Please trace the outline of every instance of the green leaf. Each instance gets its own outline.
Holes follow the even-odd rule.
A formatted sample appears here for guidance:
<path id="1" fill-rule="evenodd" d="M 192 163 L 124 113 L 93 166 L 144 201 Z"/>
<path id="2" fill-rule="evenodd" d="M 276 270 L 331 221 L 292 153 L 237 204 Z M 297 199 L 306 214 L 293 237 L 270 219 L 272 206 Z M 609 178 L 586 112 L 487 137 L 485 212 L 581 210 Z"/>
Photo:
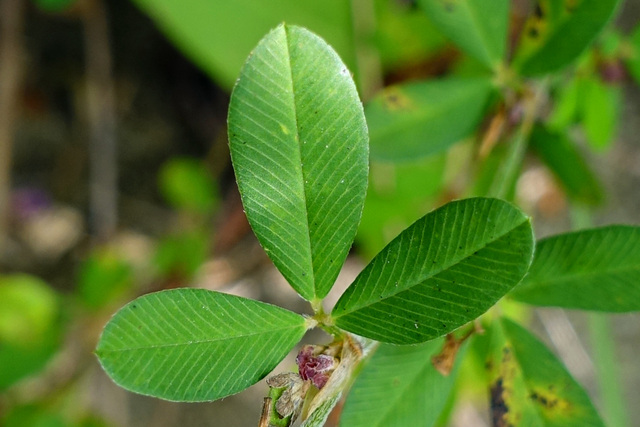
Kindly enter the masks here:
<path id="1" fill-rule="evenodd" d="M 176 289 L 145 295 L 131 302 L 118 311 L 105 327 L 96 350 L 102 367 L 116 383 L 130 391 L 174 401 L 210 401 L 239 392 L 260 380 L 276 366 L 302 337 L 306 329 L 304 318 L 285 309 L 248 299 L 201 289 Z"/>
<path id="2" fill-rule="evenodd" d="M 180 234 L 164 236 L 158 246 L 154 258 L 154 263 L 160 274 L 165 277 L 180 281 L 189 281 L 194 277 L 198 270 L 206 260 L 209 253 L 210 239 L 207 231 L 195 230 Z"/>
<path id="3" fill-rule="evenodd" d="M 582 54 L 609 21 L 618 7 L 620 0 L 582 0 L 578 2 L 570 0 L 545 0 L 537 2 L 536 13 L 527 21 L 514 61 L 521 73 L 528 76 L 539 75 L 556 71 L 570 64 Z"/>
<path id="4" fill-rule="evenodd" d="M 531 262 L 534 242 L 529 218 L 510 204 L 497 199 L 475 198 L 450 203 L 426 215 L 403 232 L 378 254 L 356 279 L 337 302 L 332 314 L 336 325 L 353 333 L 384 342 L 399 344 L 419 343 L 439 337 L 480 316 L 520 281 Z"/>
<path id="5" fill-rule="evenodd" d="M 563 130 L 571 125 L 575 122 L 580 110 L 580 102 L 582 98 L 582 93 L 584 89 L 584 78 L 575 77 L 567 82 L 564 81 L 560 83 L 558 90 L 554 97 L 553 109 L 546 123 L 551 128 L 559 130 Z"/>
<path id="6" fill-rule="evenodd" d="M 509 17 L 509 0 L 418 0 L 419 5 L 425 10 L 429 17 L 439 30 L 461 48 L 491 68 L 496 68 L 502 61 L 505 55 L 507 32 Z"/>
<path id="7" fill-rule="evenodd" d="M 284 21 L 305 26 L 320 34 L 324 34 L 351 66 L 355 64 L 355 57 L 352 28 L 351 4 L 342 0 L 326 0 L 322 2 L 301 2 L 297 0 L 270 0 L 268 7 L 260 0 L 209 1 L 195 0 L 135 0 L 136 4 L 151 17 L 165 34 L 190 58 L 224 87 L 231 89 L 247 56 L 260 38 L 272 28 Z"/>
<path id="8" fill-rule="evenodd" d="M 600 427 L 604 425 L 585 391 L 572 377 L 559 360 L 540 342 L 522 327 L 505 318 L 493 330 L 493 351 L 487 363 L 490 370 L 490 390 L 493 425 L 524 425 L 521 421 L 526 420 L 526 426 L 547 427 L 582 426 Z"/>
<path id="9" fill-rule="evenodd" d="M 413 162 L 405 162 L 396 164 L 372 162 L 370 166 L 370 181 L 361 222 L 356 239 L 360 255 L 371 258 L 403 230 L 433 208 L 436 203 L 436 199 L 442 187 L 446 161 L 446 155 L 435 155 Z"/>
<path id="10" fill-rule="evenodd" d="M 239 188 L 247 216 L 257 237 L 276 266 L 298 293 L 307 300 L 324 297 L 332 287 L 353 241 L 362 210 L 367 186 L 368 162 L 367 130 L 363 110 L 350 74 L 337 55 L 323 40 L 303 28 L 281 25 L 268 34 L 256 48 L 244 67 L 231 98 L 228 117 L 230 148 Z"/>
<path id="11" fill-rule="evenodd" d="M 179 209 L 183 209 L 204 214 L 211 212 L 216 206 L 218 199 L 217 192 L 212 175 L 202 163 L 196 159 L 182 158 L 174 158 L 164 164 L 159 176 L 159 180 L 160 188 L 165 199 L 175 207 Z"/>
<path id="12" fill-rule="evenodd" d="M 21 274 L 7 276 L 0 276 L 0 367 L 0 392 L 26 376 L 34 374 L 41 370 L 58 348 L 62 331 L 60 319 L 60 302 L 57 295 L 47 284 L 32 276 Z"/>
<path id="13" fill-rule="evenodd" d="M 621 109 L 622 99 L 620 87 L 608 85 L 595 78 L 585 81 L 584 95 L 581 103 L 582 117 L 582 124 L 589 143 L 592 147 L 598 150 L 603 150 L 610 146 L 615 136 L 618 125 L 618 121 Z"/>
<path id="14" fill-rule="evenodd" d="M 530 145 L 554 174 L 572 199 L 584 203 L 594 205 L 601 203 L 603 199 L 603 192 L 600 184 L 580 153 L 566 135 L 549 131 L 541 126 L 537 126 L 533 129 L 530 139 Z"/>
<path id="15" fill-rule="evenodd" d="M 132 287 L 134 280 L 132 266 L 116 251 L 112 249 L 104 248 L 95 251 L 83 261 L 80 267 L 78 275 L 78 295 L 82 302 L 88 307 L 92 309 L 99 309 L 120 298 Z"/>
<path id="16" fill-rule="evenodd" d="M 509 295 L 519 301 L 536 305 L 616 312 L 640 311 L 640 227 L 624 226 L 608 226 L 553 236 L 542 240 L 538 243 L 534 260 L 528 274 L 521 284 Z"/>
<path id="17" fill-rule="evenodd" d="M 69 8 L 76 3 L 76 0 L 33 0 L 37 7 L 45 11 L 50 12 L 61 12 Z"/>
<path id="18" fill-rule="evenodd" d="M 434 425 L 444 409 L 456 378 L 459 362 L 449 376 L 443 376 L 432 366 L 431 357 L 437 354 L 442 348 L 444 340 L 438 339 L 414 346 L 398 346 L 382 343 L 357 378 L 346 400 L 341 417 L 341 425 L 347 427 L 373 427 L 380 426 L 391 427 L 420 426 L 426 427 Z M 460 352 L 457 357 L 458 362 L 463 356 Z"/>
<path id="19" fill-rule="evenodd" d="M 371 140 L 371 155 L 373 159 L 384 161 L 405 161 L 427 156 L 443 151 L 456 142 L 470 135 L 479 121 L 491 90 L 490 80 L 477 78 L 473 79 L 451 78 L 440 80 L 405 84 L 386 88 L 367 105 L 366 112 Z"/>

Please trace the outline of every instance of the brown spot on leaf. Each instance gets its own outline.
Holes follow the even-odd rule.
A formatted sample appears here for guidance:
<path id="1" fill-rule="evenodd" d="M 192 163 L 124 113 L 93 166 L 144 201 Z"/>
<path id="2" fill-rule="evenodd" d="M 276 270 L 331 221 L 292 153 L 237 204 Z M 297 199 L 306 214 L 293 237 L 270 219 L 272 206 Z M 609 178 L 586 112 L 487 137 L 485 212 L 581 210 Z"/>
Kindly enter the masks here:
<path id="1" fill-rule="evenodd" d="M 383 97 L 383 101 L 384 105 L 387 109 L 391 111 L 404 110 L 409 109 L 412 105 L 411 99 L 399 88 L 391 87 L 386 90 Z"/>
<path id="2" fill-rule="evenodd" d="M 505 400 L 505 389 L 503 385 L 503 378 L 498 378 L 495 383 L 492 384 L 490 388 L 490 398 L 491 420 L 492 426 L 497 427 L 512 427 L 508 422 L 506 416 L 509 412 L 509 408 Z"/>

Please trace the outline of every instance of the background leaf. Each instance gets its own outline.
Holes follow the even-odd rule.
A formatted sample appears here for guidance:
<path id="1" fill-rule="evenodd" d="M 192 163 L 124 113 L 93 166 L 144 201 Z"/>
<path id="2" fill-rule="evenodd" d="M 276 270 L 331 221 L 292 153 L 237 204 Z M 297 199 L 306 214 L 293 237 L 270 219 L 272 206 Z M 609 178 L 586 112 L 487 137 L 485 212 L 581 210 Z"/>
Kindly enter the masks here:
<path id="1" fill-rule="evenodd" d="M 632 32 L 629 36 L 629 44 L 631 49 L 631 53 L 627 59 L 626 57 L 626 64 L 628 69 L 636 84 L 640 84 L 640 23 L 635 26 Z"/>
<path id="2" fill-rule="evenodd" d="M 488 79 L 474 78 L 476 79 L 451 78 L 440 80 L 405 84 L 386 88 L 367 105 L 366 112 L 371 141 L 371 155 L 373 159 L 385 161 L 405 161 L 427 156 L 446 150 L 449 146 L 472 133 L 479 120 L 491 90 L 491 84 Z"/>
<path id="3" fill-rule="evenodd" d="M 527 21 L 514 61 L 522 74 L 530 76 L 543 74 L 559 70 L 574 61 L 588 47 L 611 18 L 619 4 L 620 0 L 584 0 L 577 2 L 570 0 L 545 0 L 537 2 L 536 13 Z"/>
<path id="4" fill-rule="evenodd" d="M 622 103 L 620 87 L 608 85 L 595 78 L 591 78 L 584 82 L 584 93 L 581 104 L 582 125 L 589 143 L 595 150 L 602 150 L 608 148 L 612 143 L 616 133 Z"/>
<path id="5" fill-rule="evenodd" d="M 473 0 L 418 0 L 419 4 L 426 12 L 429 17 L 439 30 L 461 48 L 491 68 L 495 68 L 504 58 L 509 14 L 509 0 L 485 0 L 481 2 Z"/>
<path id="6" fill-rule="evenodd" d="M 204 214 L 209 213 L 216 207 L 218 201 L 217 192 L 212 175 L 202 163 L 195 159 L 183 158 L 174 158 L 164 164 L 159 176 L 159 185 L 163 195 L 167 201 L 177 208 Z"/>
<path id="7" fill-rule="evenodd" d="M 398 346 L 382 343 L 357 378 L 347 398 L 341 416 L 341 425 L 347 427 L 374 427 L 378 426 L 393 427 L 417 426 L 426 427 L 434 425 L 445 406 L 456 378 L 459 362 L 451 374 L 446 377 L 436 371 L 431 362 L 431 357 L 437 354 L 442 348 L 445 340 L 440 339 L 413 346 Z M 458 362 L 463 358 L 462 350 L 457 357 Z"/>
<path id="8" fill-rule="evenodd" d="M 229 135 L 232 160 L 247 216 L 259 240 L 277 267 L 297 292 L 307 300 L 324 297 L 332 287 L 353 241 L 361 214 L 367 185 L 368 163 L 367 128 L 361 104 L 350 74 L 337 55 L 323 40 L 304 29 L 282 25 L 267 35 L 256 48 L 244 67 L 231 98 L 229 109 Z"/>
<path id="9" fill-rule="evenodd" d="M 510 295 L 516 300 L 537 305 L 617 312 L 624 312 L 640 310 L 640 227 L 624 226 L 610 226 L 558 235 L 541 240 L 537 246 L 535 257 L 529 272 L 523 282 Z"/>
<path id="10" fill-rule="evenodd" d="M 285 309 L 248 299 L 201 289 L 177 289 L 145 295 L 131 302 L 118 311 L 105 327 L 99 342 L 96 352 L 104 369 L 117 384 L 131 391 L 175 401 L 210 401 L 242 391 L 268 374 L 285 356 L 301 338 L 306 330 L 304 318 Z"/>
<path id="11" fill-rule="evenodd" d="M 537 126 L 533 129 L 530 139 L 530 145 L 558 179 L 568 194 L 573 200 L 592 205 L 601 203 L 603 199 L 603 191 L 595 176 L 580 153 L 566 135 L 549 131 L 541 126 Z"/>
<path id="12" fill-rule="evenodd" d="M 450 203 L 426 215 L 403 232 L 373 259 L 339 299 L 332 313 L 336 325 L 344 329 L 375 340 L 399 344 L 412 344 L 427 341 L 448 333 L 482 314 L 519 282 L 530 264 L 533 250 L 533 236 L 529 219 L 511 204 L 498 199 L 474 198 Z"/>
<path id="13" fill-rule="evenodd" d="M 62 331 L 60 319 L 60 302 L 55 292 L 45 283 L 36 277 L 21 274 L 6 276 L 0 276 L 0 367 L 0 391 L 4 390 L 22 378 L 40 371 L 59 346 Z"/>
<path id="14" fill-rule="evenodd" d="M 490 368 L 490 387 L 492 418 L 494 425 L 519 425 L 526 419 L 527 425 L 548 427 L 581 426 L 604 427 L 603 423 L 585 391 L 572 377 L 559 360 L 541 343 L 525 329 L 509 320 L 502 319 L 499 326 L 492 328 L 493 351 L 486 365 Z"/>
<path id="15" fill-rule="evenodd" d="M 341 0 L 328 0 L 321 2 L 302 2 L 295 0 L 271 0 L 267 8 L 261 0 L 211 1 L 190 0 L 135 0 L 136 4 L 149 14 L 170 39 L 197 64 L 223 86 L 228 88 L 232 87 L 247 56 L 260 38 L 272 28 L 284 21 L 301 25 L 326 36 L 328 40 L 352 66 L 355 62 L 351 20 L 351 8 L 349 3 Z"/>

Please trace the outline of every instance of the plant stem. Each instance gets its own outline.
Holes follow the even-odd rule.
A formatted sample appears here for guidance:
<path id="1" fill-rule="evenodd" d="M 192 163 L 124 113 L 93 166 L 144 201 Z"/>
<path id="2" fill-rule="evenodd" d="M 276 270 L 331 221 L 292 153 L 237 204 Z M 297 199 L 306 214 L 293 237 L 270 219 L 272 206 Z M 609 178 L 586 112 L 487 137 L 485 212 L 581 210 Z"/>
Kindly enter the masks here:
<path id="1" fill-rule="evenodd" d="M 4 247 L 4 242 L 7 237 L 10 207 L 11 175 L 11 165 L 13 138 L 17 116 L 19 95 L 22 81 L 23 61 L 23 30 L 26 0 L 3 0 L 0 4 L 0 248 Z"/>
<path id="2" fill-rule="evenodd" d="M 511 143 L 506 160 L 496 175 L 499 179 L 494 181 L 488 195 L 499 198 L 507 199 L 511 190 L 517 181 L 528 143 L 529 136 L 537 118 L 540 105 L 546 91 L 546 82 L 541 82 L 537 86 L 532 95 L 524 99 L 524 113 L 522 121 Z"/>
<path id="3" fill-rule="evenodd" d="M 596 376 L 599 387 L 603 413 L 608 425 L 614 427 L 626 427 L 630 425 L 625 403 L 624 395 L 621 384 L 619 372 L 617 368 L 618 362 L 615 352 L 616 344 L 613 338 L 611 328 L 609 315 L 593 312 L 588 314 L 589 330 L 592 346 L 592 354 L 594 361 Z"/>

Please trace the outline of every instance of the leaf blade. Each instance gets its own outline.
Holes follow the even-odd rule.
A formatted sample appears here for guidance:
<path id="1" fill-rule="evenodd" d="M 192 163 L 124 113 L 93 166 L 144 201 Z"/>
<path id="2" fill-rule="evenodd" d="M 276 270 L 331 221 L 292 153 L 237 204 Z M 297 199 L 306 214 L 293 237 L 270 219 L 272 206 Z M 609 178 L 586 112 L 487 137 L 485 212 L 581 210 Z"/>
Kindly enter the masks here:
<path id="1" fill-rule="evenodd" d="M 533 236 L 529 219 L 520 211 L 508 203 L 498 199 L 474 198 L 450 203 L 426 215 L 403 232 L 375 257 L 339 299 L 332 313 L 336 325 L 348 331 L 379 341 L 397 344 L 415 344 L 442 336 L 482 314 L 521 280 L 530 264 L 533 250 Z"/>
<path id="2" fill-rule="evenodd" d="M 503 59 L 505 55 L 509 7 L 509 2 L 505 0 L 491 0 L 480 2 L 469 0 L 450 1 L 438 0 L 420 0 L 419 3 L 437 28 L 461 48 L 491 68 L 497 67 Z"/>
<path id="3" fill-rule="evenodd" d="M 201 289 L 175 289 L 142 296 L 120 309 L 105 327 L 97 347 L 96 352 L 103 368 L 116 383 L 130 391 L 174 401 L 211 401 L 240 391 L 258 381 L 271 371 L 306 332 L 305 318 L 285 309 L 248 299 Z M 235 368 L 229 369 L 233 361 L 237 364 Z M 258 352 L 257 346 L 266 346 Z"/>
<path id="4" fill-rule="evenodd" d="M 640 227 L 624 226 L 609 226 L 553 236 L 540 241 L 529 273 L 518 287 L 509 296 L 527 304 L 613 312 L 624 312 L 640 310 Z"/>
<path id="5" fill-rule="evenodd" d="M 232 159 L 247 216 L 259 240 L 276 266 L 299 294 L 307 300 L 324 297 L 331 288 L 353 241 L 362 210 L 367 183 L 368 165 L 368 138 L 364 114 L 353 82 L 348 71 L 337 55 L 322 39 L 299 27 L 280 25 L 263 39 L 245 65 L 231 98 L 229 110 L 229 136 Z"/>
<path id="6" fill-rule="evenodd" d="M 342 426 L 357 427 L 375 427 L 380 426 L 399 427 L 411 425 L 429 426 L 433 425 L 444 408 L 455 381 L 459 362 L 450 376 L 445 377 L 435 370 L 431 363 L 431 357 L 441 349 L 444 340 L 439 339 L 413 346 L 398 346 L 382 343 L 357 378 L 345 402 L 340 421 Z M 463 355 L 459 353 L 458 360 Z"/>
<path id="7" fill-rule="evenodd" d="M 576 5 L 570 7 L 569 2 L 556 2 L 550 1 L 540 2 L 535 15 L 529 19 L 523 32 L 523 36 L 514 61 L 523 75 L 531 76 L 539 75 L 559 70 L 574 61 L 593 41 L 602 29 L 610 20 L 620 4 L 620 0 L 584 0 Z"/>
<path id="8" fill-rule="evenodd" d="M 536 338 L 524 328 L 503 317 L 493 329 L 493 351 L 487 363 L 491 368 L 490 372 L 492 417 L 496 425 L 518 423 L 519 420 L 528 420 L 531 425 L 550 427 L 573 425 L 604 427 L 603 423 L 584 389 L 580 386 L 556 357 Z"/>
<path id="9" fill-rule="evenodd" d="M 386 88 L 368 104 L 365 111 L 367 116 L 371 140 L 371 158 L 384 161 L 406 161 L 435 154 L 444 151 L 451 145 L 470 134 L 480 119 L 482 112 L 491 90 L 491 83 L 487 79 L 475 78 L 452 78 L 448 79 L 420 82 Z"/>

